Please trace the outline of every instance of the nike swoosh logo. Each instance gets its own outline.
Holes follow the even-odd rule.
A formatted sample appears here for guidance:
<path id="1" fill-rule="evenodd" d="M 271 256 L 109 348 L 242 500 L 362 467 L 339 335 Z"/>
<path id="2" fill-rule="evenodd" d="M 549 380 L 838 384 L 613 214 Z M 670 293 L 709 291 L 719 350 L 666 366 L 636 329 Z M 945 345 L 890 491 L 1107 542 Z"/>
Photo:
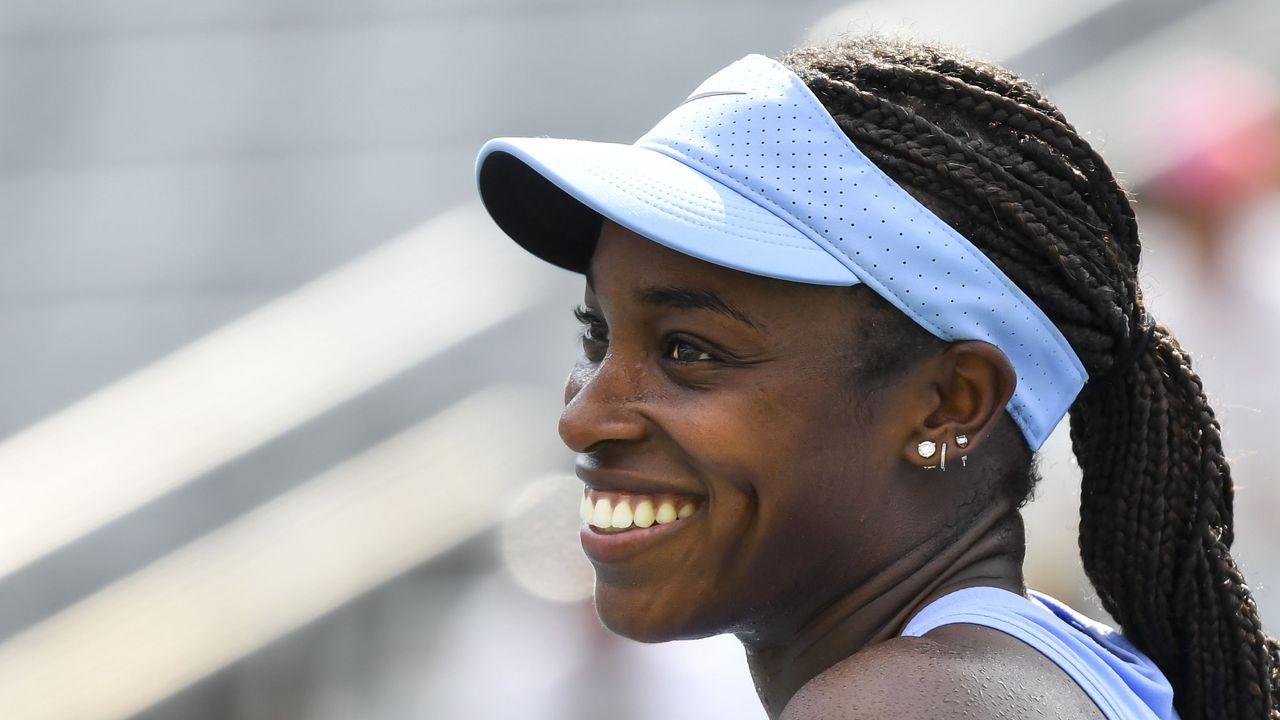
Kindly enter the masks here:
<path id="1" fill-rule="evenodd" d="M 713 96 L 732 95 L 746 95 L 746 91 L 711 91 L 696 94 L 689 97 L 682 103 L 682 105 L 700 99 Z"/>

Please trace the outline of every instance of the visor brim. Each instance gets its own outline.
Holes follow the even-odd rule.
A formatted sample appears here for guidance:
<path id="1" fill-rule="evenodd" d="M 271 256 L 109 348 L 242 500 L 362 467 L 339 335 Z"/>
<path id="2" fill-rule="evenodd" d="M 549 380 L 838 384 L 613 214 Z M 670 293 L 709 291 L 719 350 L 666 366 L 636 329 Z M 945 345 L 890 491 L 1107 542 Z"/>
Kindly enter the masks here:
<path id="1" fill-rule="evenodd" d="M 604 217 L 651 240 L 701 260 L 748 273 L 809 284 L 848 286 L 859 283 L 853 273 L 795 227 L 731 188 L 665 154 L 640 146 L 546 138 L 499 138 L 486 143 L 477 160 L 477 181 L 484 205 L 499 227 L 528 251 L 554 265 L 585 273 Z"/>

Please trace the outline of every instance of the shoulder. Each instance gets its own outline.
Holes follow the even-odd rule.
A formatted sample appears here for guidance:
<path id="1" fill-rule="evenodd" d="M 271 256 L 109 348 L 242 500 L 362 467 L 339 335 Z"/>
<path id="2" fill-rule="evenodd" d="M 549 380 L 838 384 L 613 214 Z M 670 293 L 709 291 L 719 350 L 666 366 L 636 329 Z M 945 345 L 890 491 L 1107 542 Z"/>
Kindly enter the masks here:
<path id="1" fill-rule="evenodd" d="M 831 667 L 805 685 L 786 706 L 781 720 L 865 720 L 912 717 L 975 720 L 986 718 L 1033 717 L 1041 716 L 1095 720 L 1103 717 L 1094 704 L 1074 682 L 1047 658 L 1015 639 L 997 631 L 966 625 L 955 625 L 937 629 L 925 637 L 899 637 L 869 648 Z"/>

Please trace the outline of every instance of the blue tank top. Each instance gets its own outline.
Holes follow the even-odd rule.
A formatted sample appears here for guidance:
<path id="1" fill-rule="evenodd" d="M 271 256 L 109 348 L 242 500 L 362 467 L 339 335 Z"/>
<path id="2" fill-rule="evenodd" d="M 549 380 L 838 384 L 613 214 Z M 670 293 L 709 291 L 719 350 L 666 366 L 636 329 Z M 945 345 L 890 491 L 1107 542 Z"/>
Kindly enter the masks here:
<path id="1" fill-rule="evenodd" d="M 1081 687 L 1109 720 L 1173 720 L 1178 717 L 1172 706 L 1172 688 L 1157 666 L 1114 629 L 1086 618 L 1050 597 L 1031 591 L 1028 598 L 997 588 L 975 587 L 953 592 L 931 603 L 913 617 L 902 632 L 904 636 L 921 636 L 938 627 L 959 623 L 979 625 L 998 630 L 1021 640 L 1050 659 Z"/>

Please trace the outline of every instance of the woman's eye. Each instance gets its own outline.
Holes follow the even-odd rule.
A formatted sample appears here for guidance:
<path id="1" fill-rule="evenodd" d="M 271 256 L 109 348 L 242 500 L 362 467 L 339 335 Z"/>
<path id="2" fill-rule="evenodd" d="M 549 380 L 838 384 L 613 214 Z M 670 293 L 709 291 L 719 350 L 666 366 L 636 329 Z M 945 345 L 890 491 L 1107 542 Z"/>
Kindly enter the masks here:
<path id="1" fill-rule="evenodd" d="M 584 352 L 588 358 L 597 361 L 601 359 L 608 344 L 608 328 L 600 317 L 590 310 L 580 307 L 573 312 L 575 316 L 582 326 L 581 335 L 581 340 Z"/>
<path id="2" fill-rule="evenodd" d="M 710 361 L 714 359 L 711 354 L 684 341 L 676 340 L 670 344 L 666 354 L 667 358 L 678 362 L 687 363 Z"/>

